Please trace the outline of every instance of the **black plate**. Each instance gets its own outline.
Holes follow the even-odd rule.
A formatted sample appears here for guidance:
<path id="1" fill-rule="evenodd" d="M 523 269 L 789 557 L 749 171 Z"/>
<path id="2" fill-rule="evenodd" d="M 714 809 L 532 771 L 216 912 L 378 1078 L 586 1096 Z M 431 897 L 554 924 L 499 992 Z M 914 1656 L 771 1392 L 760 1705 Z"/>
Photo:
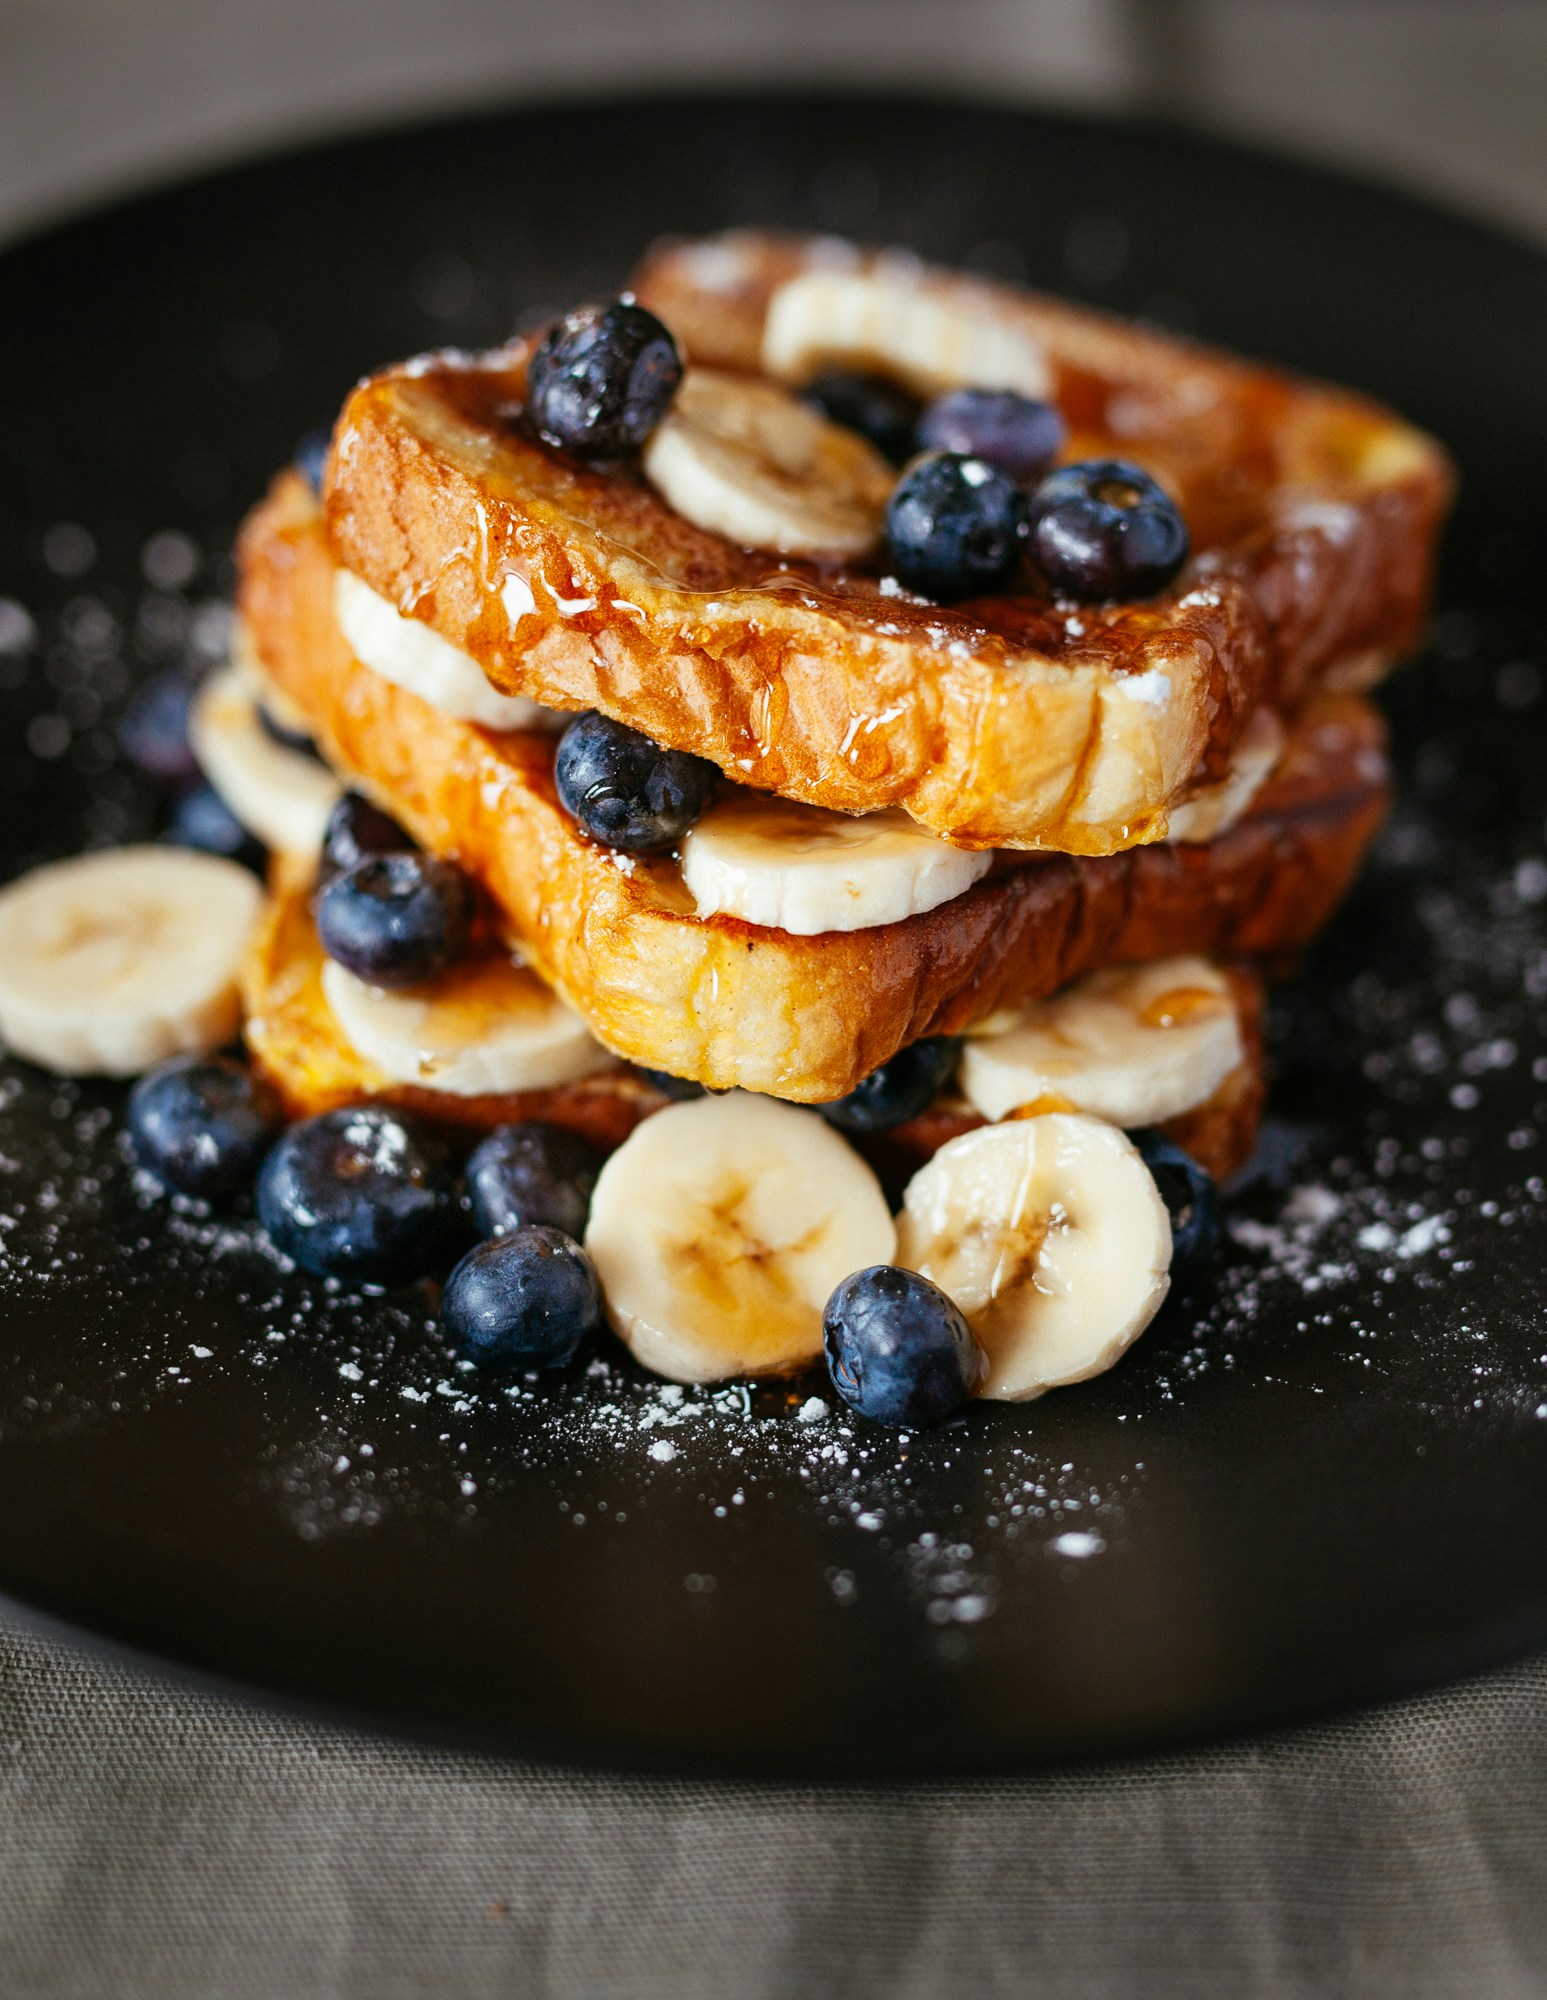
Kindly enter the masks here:
<path id="1" fill-rule="evenodd" d="M 489 341 L 531 314 L 613 286 L 651 235 L 749 222 L 835 227 L 1061 288 L 1382 393 L 1452 443 L 1465 474 L 1432 653 L 1389 693 L 1406 797 L 1364 882 L 1275 1012 L 1276 1114 L 1267 1172 L 1232 1205 L 1237 1236 L 1217 1300 L 1169 1312 L 1110 1377 L 1026 1408 L 988 1408 L 906 1447 L 795 1392 L 677 1391 L 642 1377 L 612 1348 L 568 1381 L 505 1395 L 471 1389 L 447 1362 L 424 1295 L 354 1300 L 280 1272 L 242 1220 L 210 1222 L 138 1187 L 118 1141 L 119 1090 L 11 1069 L 0 1092 L 0 1584 L 24 1604 L 243 1685 L 477 1743 L 595 1758 L 817 1774 L 991 1768 L 1211 1734 L 1395 1693 L 1547 1640 L 1547 1341 L 1539 1299 L 1547 1090 L 1547 795 L 1540 674 L 1547 511 L 1547 261 L 1511 241 L 1384 194 L 1189 138 L 935 103 L 688 100 L 514 115 L 337 147 L 207 180 L 56 232 L 0 259 L 0 589 L 36 621 L 0 609 L 0 846 L 6 868 L 153 827 L 156 800 L 114 757 L 113 722 L 130 679 L 218 640 L 232 526 L 275 466 L 366 366 L 433 343 Z"/>

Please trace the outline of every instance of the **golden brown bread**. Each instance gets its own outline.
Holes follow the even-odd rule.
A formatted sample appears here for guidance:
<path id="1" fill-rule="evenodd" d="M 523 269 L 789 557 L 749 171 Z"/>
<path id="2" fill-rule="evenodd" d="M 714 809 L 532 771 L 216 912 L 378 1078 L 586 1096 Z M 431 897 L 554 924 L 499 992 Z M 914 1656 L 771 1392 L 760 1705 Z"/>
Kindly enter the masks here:
<path id="1" fill-rule="evenodd" d="M 497 686 L 563 708 L 599 707 L 665 743 L 707 756 L 738 781 L 850 812 L 896 804 L 956 843 L 1102 854 L 1164 834 L 1167 807 L 1220 776 L 1247 714 L 1262 699 L 1290 710 L 1340 674 L 1364 684 L 1416 642 L 1425 612 L 1433 547 L 1452 481 L 1441 449 L 1374 403 L 1003 286 L 926 271 L 911 281 L 1030 330 L 1045 349 L 1075 455 L 1122 454 L 1160 475 L 1188 514 L 1196 558 L 1171 589 L 1149 604 L 1075 607 L 1029 593 L 943 609 L 883 588 L 880 577 L 748 552 L 681 519 L 629 469 L 590 469 L 535 442 L 518 425 L 528 348 L 518 342 L 489 356 L 434 355 L 362 382 L 340 416 L 328 476 L 328 528 L 337 557 L 397 605 L 473 656 Z M 655 252 L 635 286 L 677 329 L 695 360 L 755 366 L 769 293 L 832 246 L 749 234 Z"/>
<path id="2" fill-rule="evenodd" d="M 247 522 L 240 545 L 240 605 L 264 668 L 313 724 L 327 753 L 432 851 L 457 861 L 483 885 L 535 966 L 620 1056 L 719 1088 L 739 1086 L 809 1103 L 839 1097 L 908 1042 L 1041 997 L 1100 964 L 1191 950 L 1232 957 L 1290 955 L 1314 935 L 1341 896 L 1385 810 L 1388 782 L 1380 717 L 1356 697 L 1322 697 L 1293 726 L 1282 762 L 1243 821 L 1205 847 L 1152 846 L 1101 859 L 1010 857 L 968 893 L 926 914 L 876 929 L 803 937 L 696 914 L 673 861 L 621 857 L 584 840 L 552 791 L 552 738 L 523 732 L 499 735 L 453 720 L 359 665 L 332 614 L 333 567 L 305 481 L 287 472 Z"/>
<path id="3" fill-rule="evenodd" d="M 669 1101 L 642 1076 L 627 1066 L 557 1088 L 501 1096 L 465 1097 L 395 1083 L 373 1068 L 345 1039 L 327 1003 L 321 980 L 323 956 L 314 925 L 308 877 L 280 870 L 241 976 L 247 1041 L 254 1065 L 275 1091 L 288 1117 L 304 1117 L 352 1103 L 380 1101 L 466 1131 L 480 1132 L 505 1122 L 540 1119 L 576 1130 L 604 1151 L 617 1147 L 639 1121 Z M 1260 981 L 1238 969 L 1231 971 L 1247 1050 L 1243 1062 L 1205 1103 L 1164 1127 L 1219 1179 L 1236 1170 L 1251 1152 L 1265 1084 Z M 952 1099 L 884 1136 L 854 1142 L 870 1159 L 895 1198 L 911 1174 L 938 1146 L 984 1120 Z"/>

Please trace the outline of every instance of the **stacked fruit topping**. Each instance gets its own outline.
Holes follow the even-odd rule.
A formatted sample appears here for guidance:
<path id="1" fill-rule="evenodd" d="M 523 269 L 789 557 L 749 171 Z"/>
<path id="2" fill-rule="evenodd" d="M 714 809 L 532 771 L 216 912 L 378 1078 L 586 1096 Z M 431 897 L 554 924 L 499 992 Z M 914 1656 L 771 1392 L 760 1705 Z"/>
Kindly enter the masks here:
<path id="1" fill-rule="evenodd" d="M 685 370 L 671 332 L 653 314 L 628 298 L 576 309 L 548 330 L 529 363 L 527 419 L 544 442 L 590 463 L 639 456 L 645 474 L 671 507 L 696 525 L 746 547 L 837 562 L 864 562 L 883 544 L 888 568 L 910 591 L 943 604 L 1004 591 L 1016 585 L 1028 549 L 1044 584 L 1058 596 L 1109 601 L 1153 596 L 1173 578 L 1187 556 L 1187 533 L 1177 506 L 1147 473 L 1123 460 L 1083 461 L 1048 475 L 1068 433 L 1054 405 L 1014 388 L 952 388 L 921 405 L 902 382 L 883 375 L 820 367 L 793 393 L 776 381 L 701 366 Z M 938 347 L 944 373 L 963 335 L 959 325 L 944 321 L 915 327 L 915 340 Z"/>

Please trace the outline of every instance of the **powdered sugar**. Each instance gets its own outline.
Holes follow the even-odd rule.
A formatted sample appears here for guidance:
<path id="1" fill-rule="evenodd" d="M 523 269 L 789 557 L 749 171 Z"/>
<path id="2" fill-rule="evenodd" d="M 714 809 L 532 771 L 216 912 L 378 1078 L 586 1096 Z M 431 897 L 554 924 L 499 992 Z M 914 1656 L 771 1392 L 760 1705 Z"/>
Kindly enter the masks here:
<path id="1" fill-rule="evenodd" d="M 1049 1578 L 1076 1592 L 1150 1543 L 1183 1469 L 1225 1446 L 1239 1410 L 1268 1395 L 1424 1410 L 1438 1435 L 1538 1422 L 1547 1405 L 1547 1345 L 1532 1324 L 1544 1185 L 1532 1169 L 1547 1116 L 1547 847 L 1539 837 L 1504 853 L 1459 847 L 1447 829 L 1460 772 L 1447 741 L 1417 749 L 1415 799 L 1391 826 L 1362 902 L 1272 1020 L 1281 1077 L 1259 1159 L 1229 1203 L 1226 1257 L 1212 1292 L 1176 1298 L 1116 1372 L 1020 1408 L 980 1408 L 930 1436 L 895 1435 L 854 1418 L 819 1371 L 789 1383 L 676 1386 L 647 1377 L 609 1340 L 572 1374 L 489 1384 L 447 1350 L 430 1287 L 385 1296 L 305 1279 L 268 1248 L 247 1215 L 215 1216 L 164 1195 L 123 1150 L 120 1090 L 0 1069 L 0 1292 L 22 1345 L 0 1388 L 0 1437 L 68 1435 L 86 1425 L 135 1432 L 162 1408 L 230 1394 L 263 1412 L 268 1442 L 231 1480 L 303 1543 L 349 1540 L 413 1521 L 433 1536 L 510 1533 L 549 1521 L 571 1536 L 647 1536 L 665 1513 L 699 1550 L 680 1587 L 695 1616 L 716 1616 L 737 1588 L 737 1550 L 771 1523 L 834 1612 L 870 1603 L 883 1586 L 911 1608 L 920 1636 L 947 1661 L 992 1627 L 1010 1593 Z M 118 761 L 109 723 L 129 683 L 126 649 L 148 665 L 205 656 L 221 633 L 224 607 L 158 586 L 129 606 L 82 594 L 8 626 L 24 684 L 44 657 L 77 781 L 47 851 L 150 831 L 151 795 Z"/>

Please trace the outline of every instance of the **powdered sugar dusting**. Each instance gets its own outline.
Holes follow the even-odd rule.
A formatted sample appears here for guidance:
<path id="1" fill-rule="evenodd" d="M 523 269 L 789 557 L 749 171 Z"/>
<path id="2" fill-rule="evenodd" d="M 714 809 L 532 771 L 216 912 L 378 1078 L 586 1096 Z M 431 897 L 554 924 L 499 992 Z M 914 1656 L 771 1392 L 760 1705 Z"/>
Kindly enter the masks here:
<path id="1" fill-rule="evenodd" d="M 1544 1183 L 1534 1169 L 1547 1116 L 1547 831 L 1540 820 L 1509 848 L 1456 841 L 1449 821 L 1469 779 L 1444 734 L 1415 747 L 1413 795 L 1390 827 L 1362 899 L 1308 980 L 1277 1003 L 1271 1027 L 1281 1077 L 1259 1158 L 1228 1203 L 1225 1261 L 1212 1291 L 1178 1297 L 1111 1375 L 1019 1408 L 981 1408 L 930 1436 L 895 1435 L 854 1418 L 819 1371 L 790 1382 L 683 1387 L 650 1379 L 610 1340 L 569 1375 L 490 1385 L 448 1351 L 430 1286 L 384 1295 L 306 1279 L 269 1250 L 248 1215 L 218 1216 L 162 1194 L 121 1143 L 122 1091 L 0 1067 L 0 1297 L 16 1325 L 48 1325 L 0 1384 L 0 1441 L 145 1426 L 157 1411 L 219 1395 L 255 1412 L 265 1443 L 232 1477 L 300 1543 L 344 1541 L 412 1523 L 447 1538 L 546 1520 L 570 1536 L 648 1536 L 664 1510 L 708 1539 L 680 1586 L 694 1617 L 715 1617 L 730 1598 L 747 1523 L 776 1521 L 829 1611 L 843 1614 L 888 1590 L 944 1662 L 975 1645 L 1016 1589 L 1093 1589 L 1113 1566 L 1137 1561 L 1184 1472 L 1226 1442 L 1239 1397 L 1402 1401 L 1429 1414 L 1437 1436 L 1539 1426 L 1547 1409 L 1547 1361 L 1527 1272 L 1539 1265 Z M 4 601 L 0 687 L 52 721 L 43 736 L 77 780 L 43 847 L 23 801 L 14 868 L 79 845 L 139 838 L 154 829 L 151 793 L 118 759 L 112 722 L 138 672 L 215 657 L 226 637 L 225 606 L 194 594 L 208 556 L 123 603 L 73 581 L 53 610 Z M 1498 682 L 1518 704 L 1524 676 Z"/>

